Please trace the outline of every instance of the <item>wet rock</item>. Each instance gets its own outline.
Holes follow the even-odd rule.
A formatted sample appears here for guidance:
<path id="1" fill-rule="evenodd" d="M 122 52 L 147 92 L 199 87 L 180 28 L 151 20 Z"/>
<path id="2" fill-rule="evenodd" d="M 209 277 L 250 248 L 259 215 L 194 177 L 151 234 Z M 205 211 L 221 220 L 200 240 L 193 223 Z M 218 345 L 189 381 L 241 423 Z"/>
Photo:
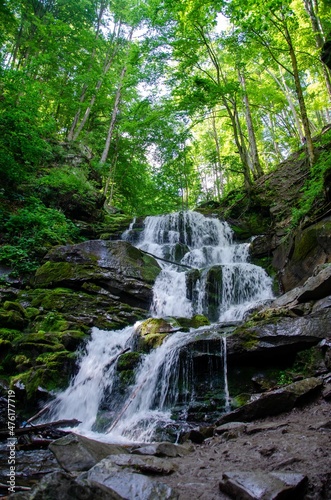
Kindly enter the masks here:
<path id="1" fill-rule="evenodd" d="M 139 456 L 132 454 L 118 454 L 104 459 L 103 463 L 105 467 L 107 466 L 111 467 L 116 466 L 133 469 L 133 472 L 138 472 L 144 474 L 163 475 L 167 475 L 173 473 L 178 467 L 168 458 L 166 459 L 153 456 Z"/>
<path id="2" fill-rule="evenodd" d="M 306 316 L 291 316 L 290 312 L 286 310 L 279 311 L 276 309 L 264 311 L 256 321 L 251 320 L 248 324 L 244 324 L 236 329 L 233 334 L 227 337 L 227 351 L 229 360 L 234 360 L 245 357 L 256 360 L 263 352 L 265 357 L 269 351 L 272 360 L 281 359 L 306 347 L 315 345 L 324 338 L 331 320 L 331 308 L 324 308 Z"/>
<path id="3" fill-rule="evenodd" d="M 297 230 L 294 239 L 293 244 L 289 252 L 280 276 L 283 287 L 286 292 L 294 288 L 303 284 L 311 275 L 311 271 L 319 265 L 330 262 L 331 257 L 330 253 L 331 241 L 331 219 L 328 217 L 319 222 L 301 230 Z M 276 255 L 278 250 L 275 251 L 274 258 L 275 263 Z"/>
<path id="4" fill-rule="evenodd" d="M 137 447 L 132 449 L 132 453 L 136 454 L 145 455 L 152 455 L 160 457 L 175 457 L 187 455 L 190 451 L 184 446 L 178 445 L 167 442 L 161 442 L 159 443 L 155 443 L 144 446 Z"/>
<path id="5" fill-rule="evenodd" d="M 16 448 L 16 465 L 15 473 L 16 483 L 18 486 L 31 487 L 44 476 L 53 472 L 60 471 L 60 468 L 53 454 L 48 450 L 36 450 L 22 451 Z M 7 443 L 2 443 L 0 450 L 0 483 L 6 484 L 8 477 L 5 476 L 8 474 L 8 448 L 6 448 Z"/>
<path id="6" fill-rule="evenodd" d="M 49 448 L 54 454 L 58 462 L 64 470 L 68 472 L 77 471 L 85 471 L 91 468 L 98 462 L 107 456 L 115 454 L 123 454 L 128 452 L 124 447 L 117 445 L 100 442 L 78 435 L 72 433 L 53 442 L 49 447 Z"/>
<path id="7" fill-rule="evenodd" d="M 315 270 L 313 276 L 309 277 L 302 286 L 294 288 L 277 299 L 272 303 L 272 307 L 294 306 L 295 304 L 309 301 L 322 299 L 331 294 L 331 264 L 325 264 L 317 267 Z"/>
<path id="8" fill-rule="evenodd" d="M 159 499 L 166 500 L 174 500 L 178 498 L 177 493 L 172 490 L 169 486 L 161 482 L 153 480 L 141 474 L 133 473 L 114 464 L 107 459 L 104 459 L 87 472 L 78 477 L 79 482 L 101 487 L 103 491 L 115 491 L 120 499 L 131 500 L 138 500 L 136 499 L 151 500 Z"/>
<path id="9" fill-rule="evenodd" d="M 63 472 L 55 472 L 46 476 L 29 492 L 16 493 L 9 498 L 24 500 L 97 500 L 124 500 L 124 498 L 110 489 L 105 490 L 97 485 L 77 482 L 72 476 Z"/>
<path id="10" fill-rule="evenodd" d="M 162 318 L 148 318 L 148 319 L 139 324 L 140 325 L 136 328 L 136 332 L 138 337 L 138 349 L 144 351 L 148 351 L 153 348 L 159 347 L 163 342 L 167 335 L 178 330 L 179 326 L 175 319 L 171 320 L 166 320 Z"/>
<path id="11" fill-rule="evenodd" d="M 254 238 L 250 245 L 249 251 L 251 256 L 260 258 L 261 257 L 269 256 L 274 248 L 274 242 L 272 238 L 271 239 L 270 234 L 266 234 L 268 235 L 259 235 Z"/>
<path id="12" fill-rule="evenodd" d="M 250 421 L 272 415 L 276 415 L 283 412 L 291 410 L 295 406 L 299 405 L 322 389 L 323 383 L 317 378 L 312 377 L 310 378 L 298 381 L 276 390 L 264 393 L 252 401 L 230 413 L 224 415 L 219 419 L 218 424 L 234 421 Z"/>
<path id="13" fill-rule="evenodd" d="M 240 422 L 229 422 L 216 427 L 215 432 L 217 434 L 221 434 L 219 435 L 225 434 L 229 436 L 237 437 L 243 433 L 245 432 L 247 425 L 246 423 Z"/>
<path id="14" fill-rule="evenodd" d="M 45 258 L 47 262 L 37 270 L 34 280 L 34 286 L 45 288 L 59 286 L 64 286 L 79 289 L 86 283 L 97 285 L 116 296 L 119 301 L 138 307 L 148 308 L 151 300 L 152 294 L 151 286 L 154 282 L 161 269 L 155 259 L 136 248 L 126 241 L 115 241 L 91 240 L 79 244 L 56 247 L 49 252 Z"/>
<path id="15" fill-rule="evenodd" d="M 274 500 L 290 498 L 294 498 L 300 500 L 303 496 L 305 492 L 308 480 L 304 475 L 300 474 L 284 472 L 274 472 L 268 473 L 260 471 L 251 472 L 241 471 L 234 472 L 225 472 L 219 484 L 221 491 L 229 494 L 232 498 L 244 500 Z"/>
<path id="16" fill-rule="evenodd" d="M 185 433 L 181 436 L 181 442 L 191 441 L 192 443 L 201 444 L 204 440 L 209 438 L 213 436 L 215 428 L 214 429 L 214 426 L 203 427 L 201 426 L 190 430 L 189 432 Z"/>

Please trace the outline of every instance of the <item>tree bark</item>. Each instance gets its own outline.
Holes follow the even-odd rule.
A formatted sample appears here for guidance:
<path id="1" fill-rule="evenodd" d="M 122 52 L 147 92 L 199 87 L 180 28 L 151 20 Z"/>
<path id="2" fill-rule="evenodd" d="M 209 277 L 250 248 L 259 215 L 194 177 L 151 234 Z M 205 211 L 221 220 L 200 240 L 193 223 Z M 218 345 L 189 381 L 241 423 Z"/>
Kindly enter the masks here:
<path id="1" fill-rule="evenodd" d="M 301 114 L 302 122 L 305 134 L 305 144 L 306 144 L 309 161 L 311 167 L 313 166 L 315 157 L 313 144 L 312 140 L 307 112 L 300 80 L 298 67 L 297 60 L 292 41 L 290 34 L 287 27 L 286 23 L 284 23 L 285 37 L 288 44 L 295 84 Z"/>
<path id="2" fill-rule="evenodd" d="M 216 151 L 216 170 L 215 174 L 216 179 L 217 193 L 218 200 L 219 202 L 223 193 L 223 186 L 224 182 L 223 178 L 222 167 L 220 147 L 220 144 L 216 126 L 216 118 L 215 109 L 213 109 L 212 114 L 212 119 L 213 135 L 215 143 Z"/>
<path id="3" fill-rule="evenodd" d="M 255 173 L 257 177 L 263 176 L 263 171 L 260 163 L 255 134 L 251 112 L 250 105 L 246 88 L 246 82 L 244 70 L 238 69 L 239 80 L 243 91 L 243 97 L 245 113 L 249 142 L 250 149 L 252 161 L 252 166 Z"/>

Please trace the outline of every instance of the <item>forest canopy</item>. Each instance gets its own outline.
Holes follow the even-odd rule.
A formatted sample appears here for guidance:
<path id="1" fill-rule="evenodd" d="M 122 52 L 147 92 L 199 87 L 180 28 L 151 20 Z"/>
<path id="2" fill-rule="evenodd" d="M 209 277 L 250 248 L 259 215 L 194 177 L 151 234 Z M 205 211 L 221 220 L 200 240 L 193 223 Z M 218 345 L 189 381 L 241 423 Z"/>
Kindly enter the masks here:
<path id="1" fill-rule="evenodd" d="M 0 176 L 0 221 L 6 242 L 29 231 L 27 248 L 19 247 L 23 261 L 32 250 L 42 253 L 48 245 L 76 237 L 77 230 L 70 220 L 78 218 L 75 204 L 78 197 L 97 206 L 113 207 L 131 215 L 153 214 L 194 207 L 197 203 L 219 200 L 232 190 L 243 186 L 248 189 L 265 173 L 271 170 L 292 152 L 304 147 L 311 167 L 315 162 L 313 138 L 330 120 L 331 81 L 329 69 L 321 62 L 320 53 L 331 29 L 330 0 L 260 1 L 226 0 L 81 0 L 77 2 L 65 0 L 1 0 L 0 5 Z M 8 262 L 17 257 L 18 248 L 8 244 L 1 247 L 0 258 Z M 38 241 L 40 231 L 44 232 L 42 250 Z"/>

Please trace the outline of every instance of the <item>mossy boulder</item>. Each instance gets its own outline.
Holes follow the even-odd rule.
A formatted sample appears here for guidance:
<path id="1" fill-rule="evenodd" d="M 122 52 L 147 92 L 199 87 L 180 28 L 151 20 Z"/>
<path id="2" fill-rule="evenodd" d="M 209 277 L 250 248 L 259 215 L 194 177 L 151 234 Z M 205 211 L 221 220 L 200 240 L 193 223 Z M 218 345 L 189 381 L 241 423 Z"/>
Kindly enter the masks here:
<path id="1" fill-rule="evenodd" d="M 210 323 L 209 319 L 205 316 L 201 314 L 197 314 L 189 318 L 176 318 L 177 321 L 181 327 L 186 328 L 192 328 L 196 329 L 203 326 L 207 326 L 211 324 Z"/>
<path id="2" fill-rule="evenodd" d="M 168 318 L 167 320 L 162 318 L 149 318 L 141 323 L 136 329 L 136 332 L 139 338 L 138 342 L 139 350 L 146 352 L 153 348 L 159 347 L 167 336 L 168 334 L 173 332 L 180 328 L 179 323 L 173 318 Z"/>
<path id="3" fill-rule="evenodd" d="M 122 354 L 119 358 L 117 364 L 117 370 L 120 371 L 129 370 L 133 370 L 139 363 L 141 359 L 141 353 L 137 352 L 129 352 Z"/>
<path id="4" fill-rule="evenodd" d="M 47 262 L 37 270 L 33 283 L 35 287 L 42 288 L 64 287 L 79 290 L 84 290 L 97 294 L 110 294 L 118 301 L 131 306 L 145 309 L 149 309 L 152 298 L 152 286 L 161 269 L 156 260 L 125 241 L 112 241 L 97 240 L 88 241 L 75 245 L 69 245 L 61 247 L 56 247 L 46 255 Z"/>
<path id="5" fill-rule="evenodd" d="M 73 290 L 69 288 L 60 287 L 52 289 L 39 289 L 22 291 L 19 298 L 23 302 L 28 305 L 26 311 L 33 310 L 30 320 L 29 329 L 35 331 L 41 330 L 48 331 L 65 330 L 82 331 L 86 333 L 90 327 L 95 326 L 104 329 L 119 329 L 145 317 L 146 313 L 143 309 L 131 306 L 121 302 L 114 296 L 103 288 L 99 286 L 91 284 L 91 286 L 84 287 L 80 290 Z"/>
<path id="6" fill-rule="evenodd" d="M 31 361 L 26 362 L 26 366 L 30 369 L 21 373 L 11 377 L 11 386 L 15 387 L 17 384 L 20 388 L 24 387 L 26 399 L 32 403 L 36 401 L 40 390 L 50 391 L 66 387 L 73 369 L 75 359 L 75 355 L 64 350 L 59 352 L 49 353 L 42 353 L 35 359 L 32 367 L 30 367 Z"/>
<path id="7" fill-rule="evenodd" d="M 27 325 L 27 321 L 25 317 L 17 310 L 9 309 L 11 310 L 1 309 L 0 310 L 0 323 L 3 327 L 11 329 L 22 329 Z"/>

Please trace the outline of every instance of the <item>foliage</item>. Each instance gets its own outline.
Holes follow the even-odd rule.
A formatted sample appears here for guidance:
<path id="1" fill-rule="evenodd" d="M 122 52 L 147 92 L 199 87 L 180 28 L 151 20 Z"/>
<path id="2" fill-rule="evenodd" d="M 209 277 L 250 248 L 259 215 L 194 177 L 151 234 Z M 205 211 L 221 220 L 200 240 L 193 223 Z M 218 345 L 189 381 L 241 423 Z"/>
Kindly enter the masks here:
<path id="1" fill-rule="evenodd" d="M 6 0 L 0 4 L 0 144 L 1 260 L 15 267 L 17 272 L 31 271 L 50 245 L 77 239 L 77 231 L 66 217 L 92 224 L 102 222 L 101 208 L 105 200 L 110 207 L 132 215 L 155 214 L 194 207 L 198 203 L 215 200 L 219 202 L 228 194 L 232 197 L 233 211 L 243 203 L 230 192 L 240 193 L 244 184 L 250 189 L 263 171 L 269 171 L 300 145 L 307 123 L 301 109 L 306 109 L 311 133 L 316 133 L 325 125 L 331 92 L 325 69 L 319 59 L 320 42 L 331 27 L 326 2 L 314 16 L 320 27 L 318 37 L 310 16 L 302 2 L 261 2 L 184 0 L 180 2 L 156 0 L 116 2 L 93 0 L 79 2 Z M 329 160 L 325 152 L 318 160 L 306 185 L 300 205 L 293 211 L 293 225 L 314 206 L 314 197 L 319 196 Z M 82 162 L 75 164 L 75 153 L 79 150 L 86 153 Z"/>
<path id="2" fill-rule="evenodd" d="M 17 212 L 10 215 L 4 224 L 4 228 L 6 232 L 6 243 L 0 247 L 0 262 L 12 267 L 16 275 L 26 272 L 30 272 L 34 270 L 38 267 L 40 260 L 51 246 L 59 244 L 63 244 L 74 241 L 78 236 L 78 230 L 71 221 L 67 220 L 63 214 L 57 210 L 45 207 L 38 199 L 32 198 L 27 201 L 26 207 L 18 210 Z"/>
<path id="3" fill-rule="evenodd" d="M 291 228 L 296 227 L 301 220 L 306 216 L 309 215 L 316 205 L 324 199 L 325 179 L 327 173 L 331 172 L 331 151 L 323 151 L 319 156 L 315 164 L 311 170 L 310 174 L 302 189 L 302 195 L 297 206 L 292 211 Z"/>

